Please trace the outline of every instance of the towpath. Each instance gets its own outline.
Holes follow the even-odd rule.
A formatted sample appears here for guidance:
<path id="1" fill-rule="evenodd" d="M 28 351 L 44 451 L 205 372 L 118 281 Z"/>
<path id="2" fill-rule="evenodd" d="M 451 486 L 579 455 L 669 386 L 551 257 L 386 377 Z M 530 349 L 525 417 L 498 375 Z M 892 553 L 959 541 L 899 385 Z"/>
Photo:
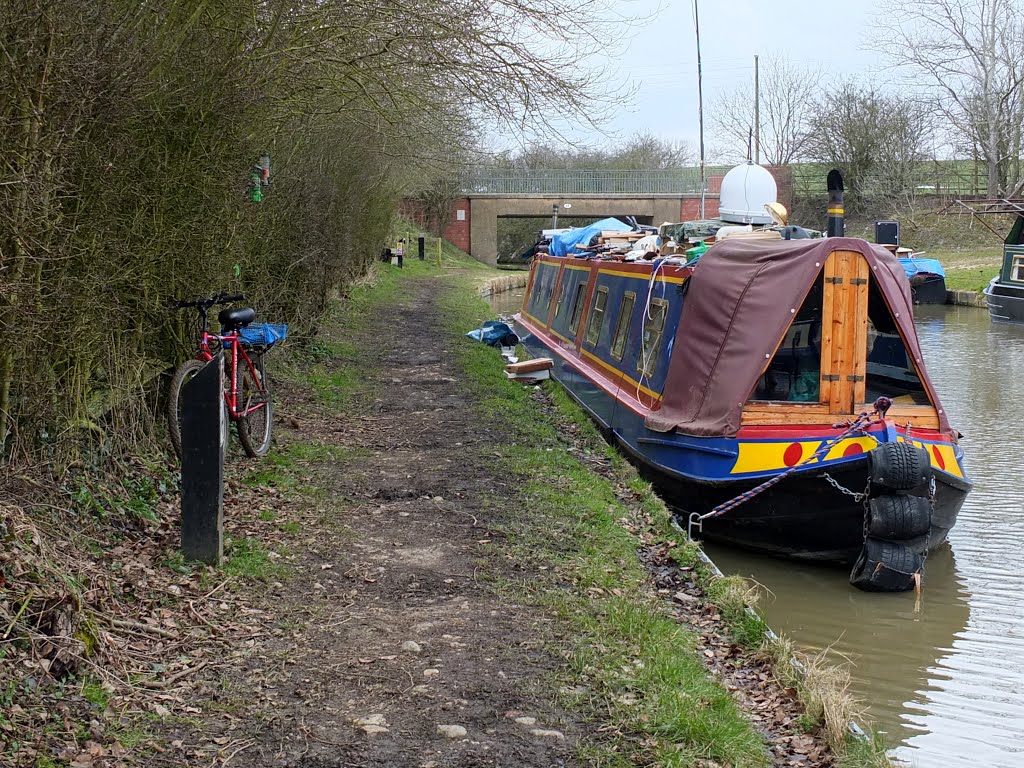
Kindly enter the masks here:
<path id="1" fill-rule="evenodd" d="M 800 706 L 725 635 L 717 608 L 707 605 L 685 571 L 664 568 L 672 553 L 653 547 L 645 555 L 660 563 L 662 594 L 683 591 L 673 608 L 645 576 L 625 579 L 612 567 L 585 590 L 600 607 L 583 617 L 557 594 L 573 592 L 582 574 L 516 540 L 517 519 L 525 514 L 527 474 L 514 478 L 501 458 L 511 437 L 498 421 L 481 415 L 486 393 L 472 389 L 452 347 L 459 344 L 440 305 L 438 279 L 408 279 L 384 298 L 328 321 L 310 352 L 316 363 L 286 376 L 277 391 L 277 443 L 271 456 L 255 469 L 237 459 L 226 513 L 237 538 L 230 551 L 253 560 L 250 586 L 225 597 L 224 612 L 253 629 L 210 667 L 186 699 L 173 699 L 174 715 L 156 729 L 151 765 L 354 766 L 530 766 L 659 764 L 829 766 L 833 759 L 821 739 L 797 728 Z M 718 667 L 732 696 L 705 679 L 693 694 L 645 685 L 644 637 Z M 686 612 L 704 635 L 698 639 L 631 616 L 624 628 L 605 630 L 615 611 Z M 571 540 L 582 526 L 551 522 L 550 529 L 522 535 L 561 540 L 565 562 L 590 563 Z M 608 462 L 572 441 L 577 425 L 563 425 L 564 452 L 598 469 Z M 646 695 L 696 697 L 668 716 L 647 708 Z M 635 544 L 626 539 L 625 556 L 609 555 L 608 566 L 635 569 Z M 652 718 L 666 716 L 677 720 L 667 738 L 654 733 Z M 563 492 L 573 494 L 571 482 L 591 483 L 575 469 L 565 469 Z"/>

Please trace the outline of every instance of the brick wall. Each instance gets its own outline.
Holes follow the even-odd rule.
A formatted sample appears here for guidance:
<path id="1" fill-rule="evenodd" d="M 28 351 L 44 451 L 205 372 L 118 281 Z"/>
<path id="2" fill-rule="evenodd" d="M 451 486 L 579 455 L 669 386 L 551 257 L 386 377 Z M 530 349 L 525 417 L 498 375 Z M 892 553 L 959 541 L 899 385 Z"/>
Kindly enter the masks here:
<path id="1" fill-rule="evenodd" d="M 441 236 L 464 251 L 469 252 L 470 246 L 470 204 L 468 198 L 459 198 L 453 204 L 449 220 Z M 422 204 L 419 200 L 407 198 L 400 201 L 399 214 L 421 228 L 434 234 L 438 233 L 437 220 L 427 215 Z M 459 211 L 463 212 L 464 219 L 459 220 Z"/>
<path id="2" fill-rule="evenodd" d="M 791 212 L 793 208 L 793 203 L 794 189 L 792 169 L 788 166 L 766 166 L 766 168 L 772 175 L 776 181 L 777 189 L 777 200 Z"/>
<path id="3" fill-rule="evenodd" d="M 471 244 L 470 235 L 470 202 L 468 198 L 462 198 L 456 200 L 453 204 L 449 220 L 443 234 L 444 239 L 448 241 L 463 251 L 469 253 Z M 460 221 L 460 214 L 463 218 Z"/>
<path id="4" fill-rule="evenodd" d="M 691 221 L 700 219 L 700 200 L 698 196 L 697 198 L 684 198 L 681 202 L 680 221 Z M 717 218 L 719 209 L 719 201 L 717 197 L 709 196 L 705 198 L 705 218 Z"/>

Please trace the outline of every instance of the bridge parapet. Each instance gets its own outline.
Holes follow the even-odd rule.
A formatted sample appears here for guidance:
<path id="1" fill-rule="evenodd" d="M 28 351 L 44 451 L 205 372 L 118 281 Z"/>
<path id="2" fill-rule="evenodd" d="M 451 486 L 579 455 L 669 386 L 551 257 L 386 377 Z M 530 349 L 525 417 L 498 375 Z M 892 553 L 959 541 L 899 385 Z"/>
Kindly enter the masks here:
<path id="1" fill-rule="evenodd" d="M 463 193 L 470 197 L 528 195 L 678 195 L 701 193 L 700 169 L 696 168 L 685 168 L 654 170 L 607 170 L 511 169 L 475 168 L 466 173 L 463 183 Z M 708 166 L 706 170 L 705 193 L 717 194 L 721 177 L 730 169 L 726 166 Z"/>

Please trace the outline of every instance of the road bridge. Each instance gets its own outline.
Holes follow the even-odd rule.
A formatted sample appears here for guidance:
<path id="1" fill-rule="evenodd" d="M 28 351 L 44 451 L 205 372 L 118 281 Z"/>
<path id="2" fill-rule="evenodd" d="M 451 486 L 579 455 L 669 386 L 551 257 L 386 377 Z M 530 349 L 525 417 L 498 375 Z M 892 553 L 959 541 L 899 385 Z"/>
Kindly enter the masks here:
<path id="1" fill-rule="evenodd" d="M 702 198 L 706 217 L 718 216 L 718 196 L 721 180 L 728 168 L 707 168 L 703 192 L 699 169 L 674 169 L 655 171 L 591 171 L 478 169 L 467 174 L 463 182 L 463 195 L 454 200 L 443 234 L 445 238 L 484 263 L 495 264 L 497 260 L 498 222 L 500 218 L 550 218 L 556 208 L 561 216 L 596 218 L 633 216 L 641 223 L 656 225 L 700 218 Z M 402 212 L 425 226 L 432 226 L 416 200 L 405 200 Z M 781 191 L 791 188 L 791 183 L 781 184 L 779 169 L 770 169 L 776 177 Z"/>

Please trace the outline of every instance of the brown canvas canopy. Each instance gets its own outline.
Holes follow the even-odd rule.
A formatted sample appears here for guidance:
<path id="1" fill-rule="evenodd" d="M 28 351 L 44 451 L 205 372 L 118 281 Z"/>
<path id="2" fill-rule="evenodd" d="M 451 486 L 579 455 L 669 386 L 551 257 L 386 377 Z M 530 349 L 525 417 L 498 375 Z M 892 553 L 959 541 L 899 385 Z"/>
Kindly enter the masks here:
<path id="1" fill-rule="evenodd" d="M 751 395 L 762 372 L 792 322 L 794 309 L 799 307 L 832 251 L 856 251 L 868 261 L 871 278 L 884 295 L 929 397 L 938 412 L 940 430 L 949 429 L 935 390 L 925 371 L 913 320 L 913 308 L 909 283 L 896 257 L 882 248 L 853 237 L 787 241 L 768 241 L 737 238 L 720 242 L 703 255 L 690 281 L 676 336 L 661 408 L 646 419 L 646 427 L 659 432 L 677 431 L 692 436 L 735 436 L 740 426 L 743 407 Z"/>

